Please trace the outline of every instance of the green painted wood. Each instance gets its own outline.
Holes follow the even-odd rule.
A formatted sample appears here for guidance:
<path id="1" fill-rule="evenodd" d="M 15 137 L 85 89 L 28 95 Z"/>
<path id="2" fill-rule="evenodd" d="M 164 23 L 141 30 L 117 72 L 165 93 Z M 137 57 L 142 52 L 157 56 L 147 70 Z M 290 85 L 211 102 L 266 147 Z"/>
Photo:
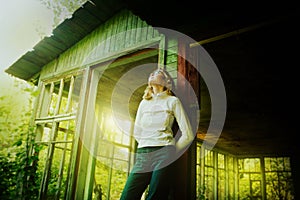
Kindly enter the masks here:
<path id="1" fill-rule="evenodd" d="M 130 14 L 131 13 L 127 13 L 126 18 L 127 16 L 127 21 L 126 25 L 124 22 L 125 25 L 126 33 L 124 37 L 125 37 L 124 44 L 124 48 L 126 48 L 130 46 L 131 46 L 132 42 L 131 41 L 131 35 L 133 35 L 134 29 L 135 27 L 132 26 L 132 19 L 133 21 L 132 17 L 133 18 Z"/>
<path id="2" fill-rule="evenodd" d="M 115 29 L 118 24 L 114 21 L 118 18 L 114 19 L 109 23 L 105 23 L 104 27 L 102 31 L 103 31 L 103 35 L 101 43 L 102 45 L 98 46 L 101 48 L 104 48 L 104 51 L 100 49 L 98 49 L 98 51 L 100 54 L 100 56 L 102 56 L 106 53 L 104 52 L 109 52 L 111 48 L 112 38 L 111 38 L 114 33 Z M 115 28 L 114 26 L 115 23 Z"/>
<path id="3" fill-rule="evenodd" d="M 129 43 L 128 41 L 129 45 L 130 46 L 136 43 L 136 36 L 137 30 L 131 32 L 133 33 L 130 35 Z M 138 17 L 134 15 L 131 15 L 131 27 L 136 29 L 138 20 Z"/>
<path id="4" fill-rule="evenodd" d="M 47 49 L 52 53 L 50 54 L 54 54 L 53 57 L 55 57 L 55 54 L 60 51 L 61 51 L 61 48 L 55 46 L 51 43 L 53 40 L 52 41 L 48 40 L 43 40 L 40 42 L 41 46 L 42 46 L 46 49 Z"/>
<path id="5" fill-rule="evenodd" d="M 118 16 L 118 24 L 119 24 L 117 28 L 117 34 L 115 39 L 116 41 L 115 45 L 112 47 L 114 47 L 114 51 L 118 51 L 125 48 L 125 39 L 126 41 L 125 34 L 127 22 L 127 15 L 126 17 L 127 12 L 123 12 L 116 16 Z"/>
<path id="6" fill-rule="evenodd" d="M 27 60 L 23 59 L 24 60 L 20 60 L 19 63 L 21 65 L 26 65 L 26 69 L 22 70 L 22 71 L 33 72 L 39 69 L 39 67 L 33 63 Z"/>
<path id="7" fill-rule="evenodd" d="M 70 200 L 74 200 L 75 198 L 75 193 L 77 193 L 77 188 L 80 183 L 77 182 L 80 168 L 80 155 L 82 155 L 82 151 L 83 151 L 82 147 L 81 136 L 83 132 L 84 127 L 82 122 L 86 119 L 85 118 L 84 116 L 86 112 L 86 103 L 85 105 L 86 98 L 82 98 L 81 98 L 79 102 L 79 107 L 77 115 L 76 124 L 76 129 L 74 137 L 73 147 L 72 154 L 72 158 L 70 162 L 70 168 L 69 181 L 67 182 L 71 183 L 68 185 L 66 199 Z M 90 84 L 88 80 L 90 79 L 89 69 L 85 69 L 82 82 L 82 88 L 81 95 L 84 97 L 87 95 L 87 88 L 88 88 Z"/>
<path id="8" fill-rule="evenodd" d="M 93 101 L 89 101 L 88 103 L 84 103 L 84 112 L 82 118 L 81 117 L 83 126 L 80 137 L 81 145 L 81 149 L 80 158 L 76 161 L 79 163 L 78 168 L 77 184 L 76 186 L 75 199 L 89 199 L 92 189 L 92 184 L 94 179 L 95 157 L 95 152 L 97 145 L 97 135 L 98 131 L 95 129 L 97 128 L 94 116 L 89 115 L 94 112 L 95 106 Z M 92 90 L 97 88 L 98 82 L 98 78 L 92 79 L 90 75 L 88 80 L 91 87 L 86 88 L 85 99 L 95 99 L 97 94 Z M 98 75 L 96 73 L 93 77 Z"/>
<path id="9" fill-rule="evenodd" d="M 45 63 L 45 61 L 44 57 L 41 57 L 33 51 L 31 52 L 29 52 L 24 60 L 26 60 L 33 64 L 37 66 L 39 66 L 40 63 Z M 39 67 L 36 68 L 39 69 Z M 27 68 L 26 66 L 25 69 Z"/>
<path id="10" fill-rule="evenodd" d="M 150 40 L 155 37 L 159 36 L 159 33 L 136 16 L 126 10 L 122 11 L 115 16 L 109 19 L 106 23 L 99 27 L 93 32 L 88 35 L 84 38 L 78 43 L 60 55 L 57 63 L 52 63 L 54 69 L 52 70 L 47 69 L 48 72 L 52 71 L 54 76 L 56 74 L 62 73 L 71 69 L 83 67 L 82 66 L 96 60 L 101 60 L 101 58 L 106 56 L 115 52 L 119 52 L 129 47 L 145 41 Z M 105 46 L 105 48 L 97 48 L 101 42 L 105 41 L 105 45 L 99 46 L 101 47 Z M 41 78 L 44 78 L 44 76 L 48 76 L 48 73 L 43 73 L 44 68 L 41 73 Z M 126 30 L 132 30 L 125 33 Z"/>
<path id="11" fill-rule="evenodd" d="M 117 30 L 119 23 L 118 24 L 118 19 L 119 18 L 115 17 L 113 18 L 111 23 L 109 23 L 110 25 L 111 30 L 111 34 L 109 37 L 108 35 L 109 41 L 107 50 L 111 51 L 110 52 L 114 51 L 114 48 L 116 41 L 114 38 L 117 34 Z"/>
<path id="12" fill-rule="evenodd" d="M 92 121 L 90 120 L 87 121 L 86 126 L 88 130 L 86 131 L 91 134 L 88 135 L 90 143 L 88 146 L 89 149 L 88 162 L 86 167 L 87 171 L 87 176 L 84 178 L 86 179 L 85 184 L 85 188 L 84 199 L 92 199 L 93 188 L 94 184 L 95 172 L 96 158 L 98 147 L 99 136 L 99 132 L 98 123 L 97 124 L 96 119 L 95 117 Z M 96 106 L 92 105 L 89 109 L 88 113 L 90 113 L 94 111 Z M 89 98 L 95 98 L 92 96 L 96 96 L 96 94 L 92 94 Z M 90 119 L 92 118 L 87 118 Z"/>
<path id="13" fill-rule="evenodd" d="M 51 47 L 48 48 L 51 48 L 56 51 L 59 52 L 63 52 L 64 50 L 67 46 L 61 41 L 55 37 L 54 36 L 52 37 L 45 37 L 43 41 L 43 45 L 44 44 Z M 32 52 L 35 53 L 37 52 Z"/>

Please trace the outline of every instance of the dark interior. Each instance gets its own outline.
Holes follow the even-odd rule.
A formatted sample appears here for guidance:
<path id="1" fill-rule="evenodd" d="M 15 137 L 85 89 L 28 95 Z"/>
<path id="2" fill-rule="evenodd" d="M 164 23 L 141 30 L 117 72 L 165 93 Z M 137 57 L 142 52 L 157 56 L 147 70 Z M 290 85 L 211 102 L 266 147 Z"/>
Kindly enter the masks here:
<path id="1" fill-rule="evenodd" d="M 216 63 L 224 82 L 227 99 L 227 112 L 224 128 L 216 146 L 220 149 L 238 155 L 294 155 L 297 147 L 296 136 L 297 96 L 296 79 L 298 64 L 297 60 L 299 38 L 298 33 L 299 16 L 297 7 L 287 2 L 281 3 L 264 4 L 260 2 L 251 1 L 251 3 L 243 1 L 229 3 L 205 3 L 189 1 L 179 2 L 171 2 L 167 1 L 164 3 L 155 1 L 151 4 L 135 0 L 137 1 L 128 1 L 127 7 L 146 21 L 152 26 L 168 28 L 185 34 L 197 41 L 201 41 L 211 38 L 216 38 L 202 45 Z M 201 85 L 202 111 L 201 126 L 206 127 L 209 122 L 209 96 L 204 84 Z"/>

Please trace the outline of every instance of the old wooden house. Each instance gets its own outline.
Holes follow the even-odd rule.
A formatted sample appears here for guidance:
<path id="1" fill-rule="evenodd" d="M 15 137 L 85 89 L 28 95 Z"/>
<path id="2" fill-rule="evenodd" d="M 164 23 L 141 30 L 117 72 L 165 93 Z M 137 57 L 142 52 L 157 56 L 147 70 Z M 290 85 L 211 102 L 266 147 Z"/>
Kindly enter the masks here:
<path id="1" fill-rule="evenodd" d="M 53 34 L 41 40 L 33 49 L 22 56 L 5 71 L 11 75 L 36 84 L 39 94 L 34 108 L 32 122 L 36 130 L 35 143 L 42 146 L 39 155 L 38 165 L 40 186 L 39 199 L 118 199 L 125 181 L 134 161 L 135 141 L 130 135 L 136 109 L 146 85 L 147 75 L 157 67 L 163 67 L 172 75 L 176 89 L 186 100 L 187 108 L 196 116 L 191 120 L 197 124 L 195 141 L 190 147 L 176 162 L 178 171 L 175 183 L 174 199 L 296 199 L 297 186 L 299 186 L 296 136 L 295 117 L 291 114 L 296 104 L 294 97 L 296 51 L 292 50 L 293 45 L 299 40 L 295 26 L 297 13 L 292 6 L 257 7 L 255 2 L 236 5 L 204 5 L 198 6 L 193 2 L 180 3 L 167 1 L 165 7 L 159 2 L 108 0 L 93 0 L 87 2 L 53 30 Z"/>

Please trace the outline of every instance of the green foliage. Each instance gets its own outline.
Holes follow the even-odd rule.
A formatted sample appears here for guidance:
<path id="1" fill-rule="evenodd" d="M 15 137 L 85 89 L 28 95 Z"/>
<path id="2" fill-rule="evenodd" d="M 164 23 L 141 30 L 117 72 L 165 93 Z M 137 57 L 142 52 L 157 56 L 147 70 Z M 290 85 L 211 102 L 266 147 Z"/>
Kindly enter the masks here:
<path id="1" fill-rule="evenodd" d="M 9 158 L 6 157 L 1 155 L 0 158 L 0 198 L 3 199 L 11 199 L 12 196 L 16 196 L 15 192 L 16 188 L 17 179 L 16 176 L 15 163 L 10 161 Z"/>
<path id="2" fill-rule="evenodd" d="M 15 199 L 19 198 L 28 199 L 33 199 L 37 192 L 37 183 L 32 179 L 35 179 L 35 166 L 33 165 L 37 158 L 35 155 L 31 156 L 30 151 L 38 152 L 38 146 L 32 146 L 32 141 L 34 130 L 29 128 L 29 124 L 33 105 L 33 99 L 37 94 L 33 86 L 17 79 L 12 79 L 12 82 L 5 82 L 6 87 L 1 88 L 0 103 L 1 103 L 0 112 L 0 199 Z"/>
<path id="3" fill-rule="evenodd" d="M 198 187 L 197 196 L 197 200 L 205 200 L 206 199 L 205 195 L 206 187 L 205 185 Z"/>
<path id="4" fill-rule="evenodd" d="M 32 112 L 33 104 L 33 99 L 37 96 L 37 92 L 34 86 L 24 82 L 17 79 L 11 79 L 12 82 L 6 82 L 6 87 L 1 88 L 0 101 L 1 105 L 0 110 L 0 155 L 4 155 L 16 152 L 15 151 L 15 146 L 13 144 L 17 142 L 21 142 L 24 138 L 20 134 L 21 132 L 25 132 L 28 130 L 28 126 Z"/>
<path id="5" fill-rule="evenodd" d="M 20 139 L 13 144 L 14 150 L 13 152 L 6 155 L 0 155 L 0 188 L 1 192 L 0 195 L 0 199 L 8 199 L 6 200 L 15 199 L 35 199 L 38 195 L 39 184 L 36 180 L 36 173 L 38 157 L 37 155 L 39 151 L 40 147 L 36 145 L 33 145 L 34 132 L 33 129 L 30 129 L 28 134 L 27 132 L 21 133 Z M 22 138 L 26 135 L 25 141 L 22 140 Z M 33 150 L 34 154 L 31 154 L 31 150 Z"/>
<path id="6" fill-rule="evenodd" d="M 76 9 L 77 9 L 87 1 L 88 0 L 71 0 L 73 1 L 65 0 L 40 0 L 47 8 L 53 11 L 54 17 L 54 27 L 56 27 L 60 22 L 66 18 L 69 18 Z"/>
<path id="7" fill-rule="evenodd" d="M 33 108 L 33 100 L 38 94 L 38 92 L 34 86 L 27 82 L 12 77 L 8 80 L 2 80 L 2 84 L 0 86 L 0 167 L 0 200 L 21 199 L 35 199 L 37 198 L 42 170 L 38 169 L 43 167 L 37 165 L 39 151 L 41 150 L 41 146 L 34 145 L 34 129 L 29 127 L 31 117 Z M 41 0 L 46 6 L 54 12 L 55 18 L 55 22 L 54 26 L 58 26 L 59 22 L 70 15 L 86 1 L 84 0 L 69 1 L 65 0 Z"/>

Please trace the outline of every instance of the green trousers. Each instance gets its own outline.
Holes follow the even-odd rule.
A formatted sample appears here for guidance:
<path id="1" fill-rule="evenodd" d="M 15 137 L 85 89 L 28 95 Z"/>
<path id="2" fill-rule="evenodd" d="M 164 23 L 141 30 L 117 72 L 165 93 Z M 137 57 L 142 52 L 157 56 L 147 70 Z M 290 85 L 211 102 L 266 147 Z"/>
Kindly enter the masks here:
<path id="1" fill-rule="evenodd" d="M 172 164 L 174 160 L 175 150 L 175 146 L 165 146 L 163 147 L 148 147 L 138 148 L 137 151 L 136 161 L 134 165 L 132 170 L 129 175 L 122 193 L 120 200 L 140 200 L 143 194 L 149 185 L 147 192 L 146 200 L 166 200 L 170 199 L 170 191 L 172 191 Z"/>

